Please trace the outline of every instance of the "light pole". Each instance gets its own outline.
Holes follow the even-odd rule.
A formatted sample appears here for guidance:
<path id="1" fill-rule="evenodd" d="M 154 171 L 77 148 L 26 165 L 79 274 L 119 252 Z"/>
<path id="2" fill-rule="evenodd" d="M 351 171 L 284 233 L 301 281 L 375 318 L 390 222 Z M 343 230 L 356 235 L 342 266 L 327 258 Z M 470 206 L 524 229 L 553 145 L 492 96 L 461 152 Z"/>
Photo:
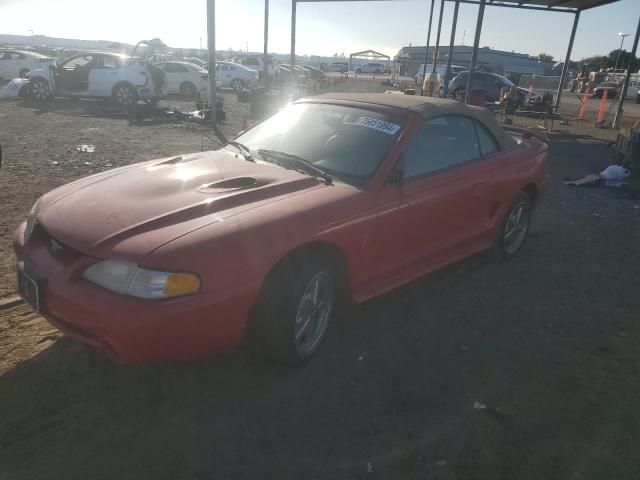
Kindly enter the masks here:
<path id="1" fill-rule="evenodd" d="M 621 38 L 621 42 L 619 51 L 616 59 L 616 63 L 614 69 L 615 70 L 617 70 L 618 64 L 624 41 L 625 37 L 631 35 L 629 34 L 625 34 L 619 31 L 618 36 L 622 37 Z"/>

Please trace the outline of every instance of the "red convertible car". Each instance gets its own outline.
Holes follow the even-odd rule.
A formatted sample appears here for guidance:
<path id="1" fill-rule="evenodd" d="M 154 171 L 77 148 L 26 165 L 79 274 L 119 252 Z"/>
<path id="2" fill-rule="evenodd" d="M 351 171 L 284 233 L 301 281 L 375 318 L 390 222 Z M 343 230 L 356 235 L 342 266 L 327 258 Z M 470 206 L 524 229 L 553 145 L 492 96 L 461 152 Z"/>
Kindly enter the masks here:
<path id="1" fill-rule="evenodd" d="M 389 94 L 331 94 L 295 102 L 217 150 L 151 161 L 111 170 L 66 185 L 42 196 L 15 235 L 19 290 L 24 300 L 62 331 L 124 363 L 161 359 L 184 359 L 225 351 L 243 342 L 286 363 L 303 363 L 318 349 L 339 300 L 361 302 L 476 252 L 492 248 L 504 259 L 516 254 L 527 237 L 532 210 L 539 199 L 547 178 L 547 145 L 542 136 L 525 131 L 504 131 L 487 110 L 447 100 Z"/>

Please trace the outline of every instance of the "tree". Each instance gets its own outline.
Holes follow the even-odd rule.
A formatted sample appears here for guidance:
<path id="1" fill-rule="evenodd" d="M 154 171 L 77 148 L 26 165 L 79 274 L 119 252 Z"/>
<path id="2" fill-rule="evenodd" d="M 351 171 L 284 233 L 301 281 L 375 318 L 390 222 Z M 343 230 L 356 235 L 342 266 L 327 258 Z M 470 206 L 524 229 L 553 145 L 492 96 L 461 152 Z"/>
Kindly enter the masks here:
<path id="1" fill-rule="evenodd" d="M 614 68 L 619 54 L 618 69 L 625 69 L 629 67 L 633 70 L 637 64 L 637 60 L 632 54 L 632 53 L 625 50 L 619 51 L 621 50 L 617 49 L 610 52 L 607 57 L 607 67 Z"/>
<path id="2" fill-rule="evenodd" d="M 544 53 L 540 53 L 538 56 L 539 60 L 544 61 L 553 61 L 554 57 L 551 55 Z"/>

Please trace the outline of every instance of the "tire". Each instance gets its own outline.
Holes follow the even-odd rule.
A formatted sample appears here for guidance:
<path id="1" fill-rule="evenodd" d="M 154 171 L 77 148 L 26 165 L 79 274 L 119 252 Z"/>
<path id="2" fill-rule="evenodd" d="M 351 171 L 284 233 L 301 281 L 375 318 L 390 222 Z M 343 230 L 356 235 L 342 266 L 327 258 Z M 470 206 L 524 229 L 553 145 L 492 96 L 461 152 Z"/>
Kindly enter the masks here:
<path id="1" fill-rule="evenodd" d="M 125 107 L 130 107 L 138 102 L 138 94 L 134 86 L 127 82 L 123 82 L 118 84 L 114 87 L 112 96 L 114 101 L 118 104 Z"/>
<path id="2" fill-rule="evenodd" d="M 237 92 L 238 92 L 245 87 L 245 85 L 244 81 L 238 78 L 236 78 L 231 81 L 231 87 Z"/>
<path id="3" fill-rule="evenodd" d="M 25 78 L 26 76 L 30 71 L 29 69 L 25 68 L 24 68 L 20 70 L 19 75 L 20 78 Z"/>
<path id="4" fill-rule="evenodd" d="M 499 259 L 506 260 L 514 257 L 523 246 L 528 235 L 532 211 L 532 201 L 530 196 L 524 192 L 519 192 L 504 219 L 502 223 L 498 238 L 496 240 L 494 248 Z"/>
<path id="5" fill-rule="evenodd" d="M 191 82 L 186 81 L 181 84 L 179 90 L 181 94 L 181 95 L 185 96 L 189 98 L 193 98 L 197 95 L 197 90 L 194 84 Z"/>
<path id="6" fill-rule="evenodd" d="M 37 101 L 46 101 L 52 99 L 53 95 L 49 82 L 43 78 L 37 77 L 39 78 L 32 79 L 29 85 L 30 97 Z"/>
<path id="7" fill-rule="evenodd" d="M 328 259 L 320 256 L 316 257 L 298 255 L 286 260 L 271 273 L 266 281 L 254 310 L 248 329 L 248 345 L 255 352 L 292 366 L 302 364 L 309 360 L 317 350 L 324 338 L 337 302 L 337 277 L 336 270 Z"/>

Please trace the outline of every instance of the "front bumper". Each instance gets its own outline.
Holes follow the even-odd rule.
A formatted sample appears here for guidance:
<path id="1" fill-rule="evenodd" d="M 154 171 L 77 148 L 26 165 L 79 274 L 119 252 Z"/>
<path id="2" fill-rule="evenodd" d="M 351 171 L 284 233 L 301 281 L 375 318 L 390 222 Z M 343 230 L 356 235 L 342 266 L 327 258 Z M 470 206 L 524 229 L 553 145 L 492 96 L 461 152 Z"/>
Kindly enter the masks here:
<path id="1" fill-rule="evenodd" d="M 115 293 L 98 286 L 82 277 L 82 272 L 96 260 L 89 258 L 63 246 L 62 250 L 53 251 L 50 245 L 51 240 L 41 227 L 37 226 L 27 245 L 22 244 L 24 223 L 15 234 L 14 245 L 18 261 L 23 262 L 25 272 L 39 283 L 41 294 L 41 314 L 53 325 L 72 337 L 105 353 L 119 363 L 135 363 L 163 359 L 185 360 L 225 352 L 241 342 L 256 292 L 251 287 L 221 292 L 201 292 L 195 295 L 163 300 L 145 300 Z"/>

